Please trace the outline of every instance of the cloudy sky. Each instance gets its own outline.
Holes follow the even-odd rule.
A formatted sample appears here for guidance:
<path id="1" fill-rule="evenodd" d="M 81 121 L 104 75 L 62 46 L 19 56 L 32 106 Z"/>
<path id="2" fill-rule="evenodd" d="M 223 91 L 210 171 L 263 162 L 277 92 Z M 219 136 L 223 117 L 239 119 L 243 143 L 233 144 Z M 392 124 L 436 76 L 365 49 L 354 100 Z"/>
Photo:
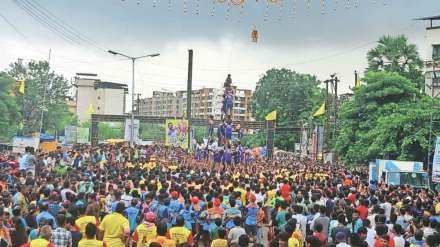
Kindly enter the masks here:
<path id="1" fill-rule="evenodd" d="M 51 65 L 57 73 L 62 74 L 70 80 L 77 72 L 97 73 L 102 80 L 124 83 L 131 82 L 131 62 L 107 53 L 108 49 L 135 56 L 160 52 L 160 57 L 139 61 L 136 66 L 136 92 L 149 97 L 153 90 L 177 90 L 186 88 L 187 49 L 194 49 L 194 87 L 219 87 L 230 72 L 235 84 L 243 88 L 253 89 L 260 76 L 268 69 L 274 67 L 285 67 L 303 73 L 311 73 L 323 80 L 333 73 L 337 73 L 341 80 L 341 90 L 346 93 L 353 84 L 353 70 L 363 71 L 366 66 L 365 55 L 381 35 L 406 34 L 411 42 L 416 43 L 423 57 L 427 57 L 428 47 L 425 37 L 426 22 L 412 20 L 415 18 L 440 14 L 440 0 L 279 0 L 274 5 L 262 0 L 246 0 L 243 6 L 228 5 L 217 0 L 20 0 L 0 0 L 0 70 L 7 69 L 10 63 L 18 58 L 26 59 L 46 60 L 51 49 Z M 251 42 L 251 32 L 255 27 L 260 36 L 257 43 Z"/>

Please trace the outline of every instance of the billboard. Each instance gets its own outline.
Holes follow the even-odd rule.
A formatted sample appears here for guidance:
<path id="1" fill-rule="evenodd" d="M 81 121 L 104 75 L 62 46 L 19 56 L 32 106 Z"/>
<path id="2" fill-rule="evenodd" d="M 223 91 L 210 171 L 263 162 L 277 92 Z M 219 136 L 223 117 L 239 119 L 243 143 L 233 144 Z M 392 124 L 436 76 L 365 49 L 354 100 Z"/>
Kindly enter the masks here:
<path id="1" fill-rule="evenodd" d="M 85 143 L 89 143 L 89 128 L 82 128 L 78 127 L 77 130 L 77 143 L 83 144 Z"/>
<path id="2" fill-rule="evenodd" d="M 188 147 L 188 122 L 187 120 L 171 119 L 167 119 L 166 122 L 166 145 L 169 146 L 176 146 L 187 149 Z"/>
<path id="3" fill-rule="evenodd" d="M 38 149 L 39 145 L 39 138 L 29 137 L 15 136 L 13 139 L 12 144 L 13 142 L 12 152 L 24 154 L 25 152 L 25 148 L 28 147 L 33 147 L 35 151 Z"/>
<path id="4" fill-rule="evenodd" d="M 439 183 L 440 181 L 440 137 L 437 137 L 436 141 L 435 152 L 433 157 L 432 168 L 432 181 L 435 183 Z"/>
<path id="5" fill-rule="evenodd" d="M 77 140 L 77 127 L 75 126 L 65 126 L 65 144 L 75 144 Z"/>
<path id="6" fill-rule="evenodd" d="M 129 141 L 131 140 L 131 127 L 132 129 L 131 121 L 132 123 L 131 119 L 126 119 L 125 124 L 124 140 Z M 139 131 L 140 123 L 139 119 L 134 119 L 133 123 L 134 123 L 134 143 L 139 143 Z"/>

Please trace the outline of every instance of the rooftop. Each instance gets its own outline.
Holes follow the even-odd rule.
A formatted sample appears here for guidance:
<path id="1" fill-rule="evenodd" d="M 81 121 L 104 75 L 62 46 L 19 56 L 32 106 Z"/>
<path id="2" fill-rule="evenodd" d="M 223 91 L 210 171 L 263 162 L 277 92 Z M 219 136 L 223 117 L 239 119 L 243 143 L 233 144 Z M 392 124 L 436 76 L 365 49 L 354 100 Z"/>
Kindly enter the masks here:
<path id="1" fill-rule="evenodd" d="M 97 88 L 115 89 L 124 89 L 125 92 L 128 93 L 128 86 L 125 84 L 110 82 L 103 81 L 97 80 L 96 80 L 94 84 L 94 87 Z"/>
<path id="2" fill-rule="evenodd" d="M 429 29 L 435 29 L 440 28 L 440 25 L 433 25 L 433 21 L 440 21 L 440 15 L 434 15 L 436 16 L 432 16 L 416 18 L 415 20 L 426 20 L 430 21 L 430 26 L 426 28 Z"/>

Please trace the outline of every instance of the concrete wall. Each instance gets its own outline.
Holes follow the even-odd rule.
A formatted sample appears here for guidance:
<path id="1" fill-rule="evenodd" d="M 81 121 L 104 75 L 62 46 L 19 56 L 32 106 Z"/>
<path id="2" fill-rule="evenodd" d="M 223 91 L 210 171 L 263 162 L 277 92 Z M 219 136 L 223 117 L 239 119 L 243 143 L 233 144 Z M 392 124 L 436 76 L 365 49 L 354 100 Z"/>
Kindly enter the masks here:
<path id="1" fill-rule="evenodd" d="M 76 113 L 80 122 L 84 122 L 90 119 L 90 117 L 87 113 L 90 104 L 91 104 L 96 108 L 97 102 L 96 93 L 94 87 L 94 85 L 95 79 L 85 79 L 81 78 L 76 81 L 77 88 L 76 99 Z"/>

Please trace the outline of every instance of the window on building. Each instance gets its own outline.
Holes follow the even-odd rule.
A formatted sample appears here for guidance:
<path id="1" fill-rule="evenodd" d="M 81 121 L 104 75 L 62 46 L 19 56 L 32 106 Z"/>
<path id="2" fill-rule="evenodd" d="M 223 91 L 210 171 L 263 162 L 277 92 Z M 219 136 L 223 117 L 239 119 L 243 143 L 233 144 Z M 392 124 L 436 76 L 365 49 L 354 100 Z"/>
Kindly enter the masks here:
<path id="1" fill-rule="evenodd" d="M 432 45 L 432 59 L 435 60 L 440 60 L 440 44 L 435 44 L 437 45 Z"/>
<path id="2" fill-rule="evenodd" d="M 100 110 L 100 107 L 98 105 L 97 110 Z"/>
<path id="3" fill-rule="evenodd" d="M 99 96 L 96 98 L 99 100 L 102 98 Z"/>

